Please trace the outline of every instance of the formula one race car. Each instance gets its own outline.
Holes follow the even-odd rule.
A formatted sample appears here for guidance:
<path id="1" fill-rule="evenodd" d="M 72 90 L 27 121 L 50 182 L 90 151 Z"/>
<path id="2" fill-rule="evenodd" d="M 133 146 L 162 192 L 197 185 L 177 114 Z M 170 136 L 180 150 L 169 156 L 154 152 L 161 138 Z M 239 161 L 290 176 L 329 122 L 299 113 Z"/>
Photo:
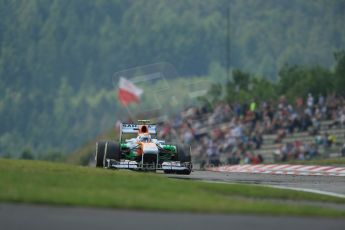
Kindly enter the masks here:
<path id="1" fill-rule="evenodd" d="M 101 141 L 96 143 L 96 154 L 95 158 L 96 162 L 96 167 L 100 167 L 118 169 L 128 169 L 150 171 L 162 170 L 166 173 L 172 173 L 188 175 L 192 172 L 192 167 L 190 149 L 180 145 L 167 144 L 162 140 L 155 139 L 157 133 L 156 129 L 156 125 L 152 124 L 147 120 L 139 120 L 137 124 L 122 123 L 120 133 L 120 142 L 110 141 Z M 127 139 L 126 136 L 130 135 L 132 137 Z"/>

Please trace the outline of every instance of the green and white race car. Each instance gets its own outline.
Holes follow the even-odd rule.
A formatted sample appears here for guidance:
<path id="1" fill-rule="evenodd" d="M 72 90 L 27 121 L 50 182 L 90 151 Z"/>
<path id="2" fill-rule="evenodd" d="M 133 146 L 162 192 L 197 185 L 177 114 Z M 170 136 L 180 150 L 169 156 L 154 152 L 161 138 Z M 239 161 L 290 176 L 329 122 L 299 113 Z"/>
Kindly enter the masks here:
<path id="1" fill-rule="evenodd" d="M 119 142 L 113 141 L 101 141 L 96 143 L 96 154 L 95 158 L 96 162 L 96 167 L 100 167 L 118 169 L 128 169 L 150 171 L 162 170 L 166 173 L 172 173 L 188 175 L 192 172 L 192 166 L 190 148 L 186 148 L 186 146 L 180 145 L 167 144 L 162 140 L 155 139 L 157 133 L 155 124 L 150 124 L 149 120 L 140 120 L 137 124 L 121 123 L 120 138 Z M 124 138 L 130 134 L 131 138 Z"/>

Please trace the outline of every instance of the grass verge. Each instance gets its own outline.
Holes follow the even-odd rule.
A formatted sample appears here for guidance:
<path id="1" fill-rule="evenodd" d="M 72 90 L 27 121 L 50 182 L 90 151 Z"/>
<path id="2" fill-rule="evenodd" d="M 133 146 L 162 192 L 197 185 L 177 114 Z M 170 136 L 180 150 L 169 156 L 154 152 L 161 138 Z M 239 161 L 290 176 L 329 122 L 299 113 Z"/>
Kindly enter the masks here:
<path id="1" fill-rule="evenodd" d="M 341 166 L 345 166 L 345 157 L 339 157 L 341 158 L 337 158 L 319 159 L 303 161 L 294 161 L 288 162 L 294 164 L 312 165 L 320 165 Z"/>
<path id="2" fill-rule="evenodd" d="M 300 201 L 316 201 L 345 204 L 345 199 L 316 194 L 287 190 L 257 186 L 237 184 L 219 184 L 169 179 L 155 174 L 126 171 L 116 171 L 37 161 L 11 160 L 0 159 L 0 202 L 18 202 L 44 204 L 64 205 L 118 208 L 157 211 L 178 211 L 220 213 L 241 213 L 271 215 L 317 216 L 338 217 L 345 217 L 345 211 L 328 208 L 278 202 L 287 200 Z"/>

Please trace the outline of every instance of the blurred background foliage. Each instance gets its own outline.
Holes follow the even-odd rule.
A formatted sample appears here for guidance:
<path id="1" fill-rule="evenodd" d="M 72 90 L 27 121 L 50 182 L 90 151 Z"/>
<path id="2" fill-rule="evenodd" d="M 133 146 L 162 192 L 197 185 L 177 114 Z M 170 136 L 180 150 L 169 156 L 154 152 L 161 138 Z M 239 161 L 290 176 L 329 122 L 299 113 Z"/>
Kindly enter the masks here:
<path id="1" fill-rule="evenodd" d="M 345 42 L 345 0 L 316 0 L 312 1 L 298 0 L 209 0 L 205 1 L 185 0 L 169 1 L 165 0 L 134 1 L 106 0 L 0 0 L 0 156 L 7 156 L 24 154 L 26 158 L 43 156 L 46 152 L 53 160 L 57 152 L 69 152 L 112 126 L 118 118 L 122 118 L 126 112 L 117 102 L 112 77 L 116 71 L 163 61 L 172 64 L 180 73 L 179 79 L 169 79 L 169 84 L 175 88 L 161 100 L 169 104 L 173 95 L 176 101 L 190 103 L 183 88 L 191 81 L 203 80 L 213 82 L 209 97 L 200 99 L 212 104 L 219 100 L 225 100 L 229 102 L 257 99 L 273 99 L 283 93 L 291 100 L 296 96 L 303 96 L 309 93 L 327 93 L 334 90 L 344 95 L 345 71 L 344 46 Z M 143 95 L 143 106 L 151 104 L 151 97 Z M 167 104 L 166 108 L 177 112 L 181 105 L 176 106 Z M 143 86 L 147 93 L 151 86 Z M 231 74 L 227 76 L 228 67 Z"/>

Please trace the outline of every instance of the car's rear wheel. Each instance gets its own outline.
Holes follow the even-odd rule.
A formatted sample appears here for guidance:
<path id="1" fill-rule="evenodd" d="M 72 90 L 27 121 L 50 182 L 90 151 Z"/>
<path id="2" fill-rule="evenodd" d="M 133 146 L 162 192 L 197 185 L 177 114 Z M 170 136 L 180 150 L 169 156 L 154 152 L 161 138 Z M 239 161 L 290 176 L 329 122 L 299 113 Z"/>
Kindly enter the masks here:
<path id="1" fill-rule="evenodd" d="M 96 167 L 104 167 L 104 160 L 105 146 L 106 142 L 102 141 L 96 143 L 96 154 L 95 158 L 96 162 Z"/>

